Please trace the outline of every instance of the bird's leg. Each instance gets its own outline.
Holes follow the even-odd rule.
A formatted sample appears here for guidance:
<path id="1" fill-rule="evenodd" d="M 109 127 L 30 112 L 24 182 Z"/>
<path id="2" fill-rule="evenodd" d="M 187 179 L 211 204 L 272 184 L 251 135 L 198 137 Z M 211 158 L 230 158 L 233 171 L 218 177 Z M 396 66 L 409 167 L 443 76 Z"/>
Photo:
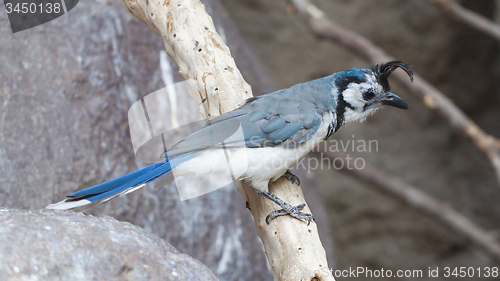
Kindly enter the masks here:
<path id="1" fill-rule="evenodd" d="M 300 211 L 307 205 L 304 203 L 296 206 L 292 206 L 279 198 L 273 194 L 267 191 L 260 192 L 262 191 L 256 191 L 258 194 L 270 200 L 279 205 L 282 209 L 271 212 L 266 218 L 266 223 L 269 224 L 269 220 L 273 219 L 279 216 L 288 214 L 289 215 L 300 220 L 304 220 L 309 225 L 311 221 L 314 221 L 312 214 L 307 214 Z"/>
<path id="2" fill-rule="evenodd" d="M 287 179 L 293 183 L 291 184 L 298 184 L 296 185 L 300 186 L 300 179 L 289 170 L 287 170 L 283 176 Z"/>

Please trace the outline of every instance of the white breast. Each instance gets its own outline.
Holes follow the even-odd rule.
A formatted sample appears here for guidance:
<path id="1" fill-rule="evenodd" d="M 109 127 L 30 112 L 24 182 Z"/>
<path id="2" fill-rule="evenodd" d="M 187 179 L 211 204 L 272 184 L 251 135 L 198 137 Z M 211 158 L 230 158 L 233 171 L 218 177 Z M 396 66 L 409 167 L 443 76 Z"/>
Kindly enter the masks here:
<path id="1" fill-rule="evenodd" d="M 327 134 L 329 125 L 335 120 L 336 116 L 331 113 L 327 113 L 323 117 L 322 123 L 314 135 L 307 141 L 294 148 L 280 147 L 250 148 L 230 148 L 226 149 L 226 153 L 221 149 L 209 149 L 197 153 L 198 155 L 192 159 L 181 164 L 174 169 L 174 176 L 200 176 L 210 174 L 233 174 L 235 178 L 245 179 L 249 180 L 254 188 L 260 191 L 267 191 L 270 180 L 276 180 L 284 174 L 291 165 L 295 163 L 315 147 Z"/>

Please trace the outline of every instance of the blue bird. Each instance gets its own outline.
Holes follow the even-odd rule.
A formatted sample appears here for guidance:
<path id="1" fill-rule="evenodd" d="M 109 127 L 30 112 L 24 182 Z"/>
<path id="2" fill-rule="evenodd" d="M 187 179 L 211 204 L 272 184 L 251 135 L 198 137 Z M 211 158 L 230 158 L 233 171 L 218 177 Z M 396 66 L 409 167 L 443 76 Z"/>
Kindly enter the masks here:
<path id="1" fill-rule="evenodd" d="M 319 142 L 328 138 L 342 126 L 354 122 L 361 122 L 385 105 L 408 109 L 406 102 L 390 91 L 388 76 L 399 67 L 414 81 L 411 66 L 400 61 L 391 61 L 386 63 L 373 65 L 371 70 L 358 68 L 342 71 L 326 77 L 302 83 L 264 95 L 247 99 L 245 103 L 237 109 L 214 118 L 204 127 L 182 140 L 166 152 L 164 160 L 123 176 L 71 194 L 63 201 L 47 206 L 48 209 L 76 209 L 83 210 L 95 205 L 134 191 L 153 181 L 171 176 L 174 170 L 176 176 L 196 176 L 226 172 L 228 160 L 231 164 L 232 173 L 238 178 L 247 180 L 257 193 L 279 205 L 283 209 L 270 213 L 266 219 L 267 223 L 275 217 L 286 214 L 309 223 L 313 220 L 312 215 L 299 211 L 306 205 L 291 206 L 268 191 L 269 182 L 284 176 L 297 183 L 298 179 L 287 169 L 314 148 Z M 243 132 L 242 140 L 231 138 L 239 127 Z M 221 157 L 216 148 L 223 148 L 227 151 L 226 157 Z"/>

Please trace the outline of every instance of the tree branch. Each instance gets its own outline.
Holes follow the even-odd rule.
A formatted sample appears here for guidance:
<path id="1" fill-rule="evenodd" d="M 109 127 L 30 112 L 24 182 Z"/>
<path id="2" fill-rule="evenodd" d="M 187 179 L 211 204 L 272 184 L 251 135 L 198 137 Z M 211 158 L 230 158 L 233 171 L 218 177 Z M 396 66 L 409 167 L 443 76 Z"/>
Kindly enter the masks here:
<path id="1" fill-rule="evenodd" d="M 426 0 L 431 4 L 439 9 L 448 16 L 481 32 L 489 36 L 498 41 L 500 41 L 500 26 L 493 21 L 475 12 L 469 10 L 465 8 L 458 3 L 454 0 Z"/>
<path id="2" fill-rule="evenodd" d="M 228 48 L 218 34 L 211 19 L 200 2 L 195 0 L 123 0 L 124 4 L 133 15 L 150 26 L 164 40 L 166 51 L 177 63 L 181 76 L 196 90 L 192 98 L 199 103 L 205 118 L 210 119 L 233 109 L 247 98 L 252 96 L 251 88 L 244 80 L 235 64 Z M 248 200 L 258 234 L 264 245 L 265 251 L 271 266 L 275 280 L 334 280 L 329 271 L 325 251 L 320 241 L 317 228 L 314 223 L 308 226 L 304 223 L 288 216 L 282 216 L 274 219 L 269 226 L 265 222 L 265 216 L 279 207 L 258 194 L 247 184 L 243 183 L 242 195 Z M 270 191 L 289 203 L 303 203 L 305 200 L 300 187 L 292 184 L 286 180 L 282 179 L 270 185 Z M 305 212 L 311 212 L 306 206 Z"/>
<path id="3" fill-rule="evenodd" d="M 401 72 L 395 72 L 393 75 L 399 83 L 403 86 L 411 93 L 422 98 L 426 106 L 437 111 L 452 124 L 452 128 L 470 138 L 477 148 L 487 156 L 500 184 L 500 141 L 494 137 L 486 133 L 476 124 L 446 96 L 419 75 L 415 73 L 413 85 L 409 80 L 407 75 Z M 322 36 L 336 42 L 354 52 L 363 58 L 373 63 L 395 60 L 379 47 L 360 35 L 346 29 L 329 20 L 326 15 L 308 0 L 287 0 L 292 3 L 298 11 L 307 21 L 310 27 L 317 35 Z"/>
<path id="4" fill-rule="evenodd" d="M 416 209 L 425 213 L 466 237 L 475 244 L 491 255 L 495 260 L 500 261 L 500 245 L 497 240 L 497 237 L 490 232 L 486 231 L 464 216 L 455 210 L 415 187 L 408 184 L 398 179 L 389 176 L 369 165 L 365 165 L 364 169 L 349 169 L 345 164 L 342 171 L 354 176 L 356 179 L 360 179 L 371 184 L 380 191 Z M 324 150 L 320 152 L 333 160 L 339 158 L 344 159 L 345 155 Z"/>

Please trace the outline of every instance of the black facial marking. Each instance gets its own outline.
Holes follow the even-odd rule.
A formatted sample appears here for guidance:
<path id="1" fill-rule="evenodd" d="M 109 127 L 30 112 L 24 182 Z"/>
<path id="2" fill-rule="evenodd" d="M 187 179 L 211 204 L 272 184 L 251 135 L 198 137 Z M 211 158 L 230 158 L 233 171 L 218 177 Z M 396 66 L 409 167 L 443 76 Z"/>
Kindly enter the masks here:
<path id="1" fill-rule="evenodd" d="M 371 90 L 367 90 L 369 91 L 363 93 L 363 98 L 365 101 L 369 101 L 375 97 L 375 93 Z"/>
<path id="2" fill-rule="evenodd" d="M 357 109 L 349 103 L 347 102 L 345 102 L 346 107 L 348 107 L 353 110 Z"/>
<path id="3" fill-rule="evenodd" d="M 344 114 L 345 114 L 346 107 L 353 109 L 352 105 L 351 105 L 345 101 L 342 92 L 338 95 L 337 101 L 336 116 L 336 124 L 334 129 L 330 134 L 330 127 L 328 133 L 326 137 L 327 138 L 336 131 L 342 126 L 345 120 Z"/>

